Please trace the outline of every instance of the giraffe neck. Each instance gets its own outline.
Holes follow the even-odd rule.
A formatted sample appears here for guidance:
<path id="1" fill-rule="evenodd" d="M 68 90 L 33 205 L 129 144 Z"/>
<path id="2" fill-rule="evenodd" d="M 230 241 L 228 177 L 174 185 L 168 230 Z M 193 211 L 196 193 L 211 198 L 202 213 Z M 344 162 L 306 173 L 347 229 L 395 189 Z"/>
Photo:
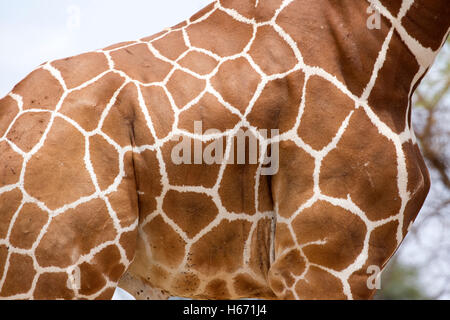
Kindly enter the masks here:
<path id="1" fill-rule="evenodd" d="M 236 11 L 245 19 L 251 19 L 261 24 L 275 22 L 282 30 L 283 36 L 292 47 L 297 47 L 303 63 L 311 67 L 320 67 L 339 81 L 331 82 L 347 89 L 349 94 L 368 102 L 385 121 L 398 133 L 403 132 L 407 127 L 410 117 L 409 99 L 422 78 L 434 60 L 448 34 L 450 25 L 450 7 L 447 0 L 369 0 L 365 1 L 339 0 L 218 0 L 222 7 Z M 268 41 L 264 53 L 274 65 L 286 63 L 287 57 L 276 58 L 280 51 L 273 41 Z M 219 27 L 225 29 L 230 29 L 238 37 L 236 29 Z M 398 88 L 394 93 L 391 88 Z M 316 91 L 322 91 L 319 86 Z"/>
<path id="2" fill-rule="evenodd" d="M 351 54 L 346 46 L 358 46 L 362 48 L 373 40 L 376 34 L 366 37 L 357 37 L 365 29 L 370 28 L 369 24 L 374 23 L 373 27 L 377 26 L 376 17 L 371 16 L 376 12 L 368 8 L 372 7 L 381 12 L 380 25 L 381 29 L 389 25 L 394 25 L 400 34 L 403 41 L 409 46 L 411 51 L 422 51 L 415 54 L 428 55 L 424 57 L 418 57 L 421 64 L 425 69 L 431 65 L 437 53 L 450 32 L 450 7 L 447 0 L 369 0 L 363 1 L 341 0 L 217 0 L 225 8 L 233 9 L 245 17 L 259 21 L 266 21 L 272 19 L 277 9 L 287 6 L 278 19 L 288 21 L 290 25 L 297 26 L 297 35 L 293 35 L 294 40 L 304 40 L 302 36 L 306 33 L 318 34 L 317 29 L 329 29 L 333 34 L 333 41 L 326 40 L 329 47 L 337 47 L 344 61 Z M 377 28 L 369 30 L 376 33 Z"/>
<path id="3" fill-rule="evenodd" d="M 435 0 L 431 1 L 421 0 L 395 0 L 391 1 L 381 0 L 367 0 L 371 5 L 376 8 L 393 24 L 403 40 L 411 51 L 412 50 L 422 67 L 426 69 L 430 67 L 439 50 L 445 41 L 450 31 L 450 7 L 448 1 L 444 0 Z"/>

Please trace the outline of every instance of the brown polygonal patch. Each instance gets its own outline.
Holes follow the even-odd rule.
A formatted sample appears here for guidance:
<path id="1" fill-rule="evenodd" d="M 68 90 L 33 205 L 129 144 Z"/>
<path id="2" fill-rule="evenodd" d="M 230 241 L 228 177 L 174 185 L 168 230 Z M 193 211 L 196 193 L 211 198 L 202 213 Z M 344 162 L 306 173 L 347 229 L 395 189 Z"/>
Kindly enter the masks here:
<path id="1" fill-rule="evenodd" d="M 425 47 L 429 47 L 434 51 L 438 50 L 442 43 L 442 41 L 450 26 L 450 7 L 447 2 L 424 0 L 416 0 L 401 22 L 409 35 L 410 35 Z"/>
<path id="2" fill-rule="evenodd" d="M 412 81 L 419 70 L 419 65 L 414 56 L 401 39 L 399 34 L 395 32 L 392 38 L 385 62 L 379 73 L 374 87 L 371 93 L 368 101 L 370 106 L 380 119 L 396 133 L 404 132 L 407 121 L 407 110 Z"/>
<path id="3" fill-rule="evenodd" d="M 419 148 L 417 144 L 413 144 L 410 140 L 403 145 L 403 150 L 405 154 L 406 166 L 408 177 L 408 181 L 407 190 L 413 195 L 419 190 L 425 186 L 428 174 L 424 175 L 422 171 L 425 167 L 422 156 Z"/>
<path id="4" fill-rule="evenodd" d="M 397 221 L 392 221 L 377 228 L 372 231 L 371 236 L 369 242 L 369 246 L 368 259 L 366 263 L 368 265 L 376 265 L 380 267 L 380 268 L 384 268 L 388 260 L 394 253 L 397 248 L 397 235 L 398 225 L 399 225 Z"/>
<path id="5" fill-rule="evenodd" d="M 36 205 L 27 203 L 23 206 L 13 227 L 10 238 L 10 242 L 14 247 L 24 249 L 30 249 L 36 240 L 41 231 L 42 227 L 47 223 L 49 217 L 47 213 L 43 211 Z"/>
<path id="6" fill-rule="evenodd" d="M 236 292 L 240 297 L 256 297 L 274 298 L 275 296 L 272 291 L 272 290 L 262 283 L 255 281 L 253 277 L 247 274 L 239 274 L 234 278 L 233 285 Z"/>
<path id="7" fill-rule="evenodd" d="M 110 245 L 95 255 L 95 256 L 91 263 L 94 266 L 98 273 L 108 277 L 110 281 L 117 282 L 125 271 L 125 266 L 120 263 L 121 259 L 121 255 L 119 249 L 114 245 Z"/>
<path id="8" fill-rule="evenodd" d="M 43 273 L 38 279 L 34 293 L 34 299 L 39 300 L 54 300 L 58 299 L 69 300 L 74 298 L 74 292 L 70 289 L 67 286 L 69 280 L 67 273 Z"/>
<path id="9" fill-rule="evenodd" d="M 194 134 L 194 128 L 195 122 L 201 122 L 203 131 L 214 129 L 223 132 L 234 128 L 240 120 L 238 116 L 232 113 L 221 104 L 215 96 L 207 92 L 200 100 L 198 103 L 180 114 L 179 123 L 178 127 Z"/>
<path id="10" fill-rule="evenodd" d="M 381 4 L 388 9 L 388 10 L 392 15 L 393 17 L 397 17 L 398 14 L 402 5 L 403 0 L 380 0 Z"/>
<path id="11" fill-rule="evenodd" d="M 107 300 L 107 301 L 112 300 L 113 297 L 115 292 L 115 288 L 106 288 L 101 294 L 94 299 L 102 301 Z"/>
<path id="12" fill-rule="evenodd" d="M 286 72 L 293 68 L 298 62 L 292 49 L 288 44 L 275 30 L 272 26 L 263 26 L 258 28 L 256 36 L 249 53 L 258 66 L 262 69 L 263 72 L 269 75 Z"/>
<path id="13" fill-rule="evenodd" d="M 258 165 L 242 164 L 228 164 L 224 172 L 221 183 L 220 181 L 219 195 L 226 210 L 233 213 L 243 213 L 251 215 L 256 214 L 255 201 L 255 178 L 258 167 Z"/>
<path id="14" fill-rule="evenodd" d="M 157 136 L 160 140 L 161 139 L 165 138 L 171 131 L 175 120 L 175 116 L 169 99 L 166 93 L 162 87 L 156 86 L 152 86 L 150 87 L 141 87 L 142 94 L 154 128 Z"/>
<path id="15" fill-rule="evenodd" d="M 12 217 L 16 212 L 21 204 L 22 198 L 22 193 L 17 189 L 7 192 L 0 195 L 0 207 L 1 211 L 0 220 L 0 239 L 5 239 L 7 235 Z"/>
<path id="16" fill-rule="evenodd" d="M 288 289 L 286 288 L 282 278 L 280 277 L 272 277 L 274 278 L 269 278 L 269 282 L 268 282 L 270 287 L 273 291 L 278 297 L 282 296 L 286 296 L 285 292 L 283 295 L 283 293 Z M 285 299 L 288 300 L 287 296 Z"/>
<path id="17" fill-rule="evenodd" d="M 243 258 L 235 259 L 243 256 L 244 245 L 248 237 L 251 225 L 248 221 L 238 220 L 233 222 L 224 221 L 196 242 L 191 248 L 192 268 L 206 275 L 213 275 L 223 271 L 229 273 L 235 272 L 243 263 Z"/>
<path id="18" fill-rule="evenodd" d="M 378 265 L 381 269 L 385 267 L 388 260 L 394 253 L 397 248 L 397 237 L 398 221 L 392 221 L 381 226 L 372 231 L 369 242 L 369 257 L 367 261 L 367 265 Z"/>
<path id="19" fill-rule="evenodd" d="M 239 132 L 232 137 L 231 142 L 231 150 L 229 156 L 226 161 L 228 162 L 220 182 L 220 186 L 218 191 L 223 205 L 227 211 L 234 213 L 243 213 L 251 215 L 256 213 L 255 193 L 259 192 L 256 188 L 257 171 L 260 163 L 261 148 L 255 135 L 248 128 L 241 128 Z"/>
<path id="20" fill-rule="evenodd" d="M 92 52 L 52 62 L 52 66 L 59 70 L 66 84 L 69 89 L 80 86 L 85 82 L 108 70 L 109 68 L 106 56 L 101 53 Z"/>
<path id="21" fill-rule="evenodd" d="M 260 83 L 261 79 L 260 75 L 253 69 L 247 59 L 241 57 L 234 60 L 227 61 L 221 65 L 216 75 L 211 79 L 211 83 L 215 90 L 216 90 L 220 93 L 224 100 L 236 108 L 242 113 L 244 113 L 255 93 L 259 83 Z"/>
<path id="22" fill-rule="evenodd" d="M 281 134 L 293 128 L 296 122 L 302 98 L 304 79 L 304 74 L 301 70 L 290 74 L 283 78 L 271 81 L 266 85 L 247 118 L 251 125 L 255 126 L 259 129 L 271 130 L 272 129 L 278 129 Z"/>
<path id="23" fill-rule="evenodd" d="M 211 73 L 215 69 L 218 64 L 217 60 L 203 53 L 196 51 L 191 51 L 179 61 L 180 65 L 200 75 L 206 75 Z"/>
<path id="24" fill-rule="evenodd" d="M 111 56 L 115 64 L 115 69 L 125 72 L 130 77 L 135 80 L 145 83 L 160 82 L 166 77 L 172 68 L 172 65 L 154 56 L 150 51 L 146 44 L 137 44 L 139 45 L 132 46 L 112 52 Z"/>
<path id="25" fill-rule="evenodd" d="M 167 88 L 171 94 L 175 102 L 176 106 L 180 109 L 184 107 L 198 96 L 203 92 L 206 86 L 206 81 L 195 77 L 183 71 L 177 70 L 173 73 L 167 84 Z"/>
<path id="26" fill-rule="evenodd" d="M 175 230 L 165 222 L 161 216 L 156 216 L 153 220 L 143 227 L 143 229 L 147 237 L 146 238 L 151 250 L 153 260 L 166 266 L 174 268 L 180 264 L 184 256 L 185 250 L 185 243 Z"/>
<path id="27" fill-rule="evenodd" d="M 138 218 L 138 197 L 137 195 L 135 175 L 133 164 L 132 153 L 129 152 L 124 155 L 124 170 L 125 175 L 123 178 L 116 191 L 108 195 L 109 201 L 119 220 L 122 227 L 127 227 L 134 223 Z M 159 181 L 157 177 L 155 179 Z"/>
<path id="28" fill-rule="evenodd" d="M 280 165 L 279 171 L 272 179 L 272 190 L 274 202 L 278 204 L 278 212 L 282 217 L 289 218 L 309 199 L 313 196 L 314 190 L 314 183 L 313 176 L 315 165 L 314 158 L 301 149 L 293 141 L 284 141 L 280 143 L 279 155 Z"/>
<path id="29" fill-rule="evenodd" d="M 30 195 L 45 203 L 52 210 L 56 209 L 66 204 L 72 203 L 80 198 L 94 193 L 95 189 L 84 163 L 85 143 L 83 135 L 68 123 L 63 120 L 56 118 L 43 146 L 31 159 L 28 163 L 24 183 L 25 188 Z"/>
<path id="30" fill-rule="evenodd" d="M 345 199 L 349 196 L 356 205 L 365 212 L 368 218 L 375 221 L 389 217 L 399 212 L 401 204 L 397 182 L 397 154 L 394 146 L 386 137 L 382 136 L 362 109 L 358 109 L 353 115 L 347 128 L 336 148 L 327 155 L 322 164 L 320 176 L 320 187 L 324 195 Z"/>
<path id="31" fill-rule="evenodd" d="M 301 255 L 300 251 L 296 249 L 292 249 L 281 256 L 276 258 L 275 262 L 270 270 L 270 283 L 273 289 L 278 293 L 282 292 L 286 287 L 292 287 L 295 283 L 295 277 L 302 275 L 305 271 L 306 265 L 306 261 Z M 286 286 L 282 284 L 285 282 Z"/>
<path id="32" fill-rule="evenodd" d="M 188 237 L 192 238 L 213 221 L 219 213 L 217 208 L 211 197 L 203 194 L 188 192 L 189 193 L 184 193 L 173 191 L 169 191 L 164 199 L 163 210 L 169 218 L 173 220 L 187 235 Z"/>
<path id="33" fill-rule="evenodd" d="M 16 121 L 9 132 L 7 136 L 8 139 L 19 147 L 22 151 L 26 152 L 30 152 L 35 145 L 39 142 L 43 135 L 47 127 L 51 117 L 51 114 L 46 112 L 40 112 L 36 113 L 26 113 L 20 116 Z"/>
<path id="34" fill-rule="evenodd" d="M 162 151 L 164 162 L 166 165 L 166 169 L 170 184 L 176 186 L 203 186 L 207 188 L 212 188 L 216 183 L 220 169 L 220 164 L 207 165 L 203 160 L 201 164 L 194 164 L 195 148 L 194 150 L 195 143 L 201 143 L 202 147 L 201 150 L 205 150 L 205 146 L 214 142 L 202 143 L 197 140 L 193 140 L 183 137 L 178 137 L 180 141 L 169 141 L 162 147 Z M 191 164 L 183 163 L 178 165 L 173 162 L 172 153 L 175 147 L 182 143 L 183 139 L 187 139 L 190 143 L 186 148 L 186 152 L 190 151 L 189 159 Z"/>
<path id="35" fill-rule="evenodd" d="M 70 209 L 64 213 L 57 216 L 53 219 L 39 245 L 36 250 L 36 258 L 39 264 L 44 267 L 50 266 L 54 266 L 63 268 L 71 265 L 78 260 L 81 255 L 86 255 L 95 247 L 105 242 L 114 240 L 116 233 L 112 220 L 108 213 L 106 205 L 102 200 L 96 199 L 81 205 L 74 209 Z"/>
<path id="36" fill-rule="evenodd" d="M 230 298 L 230 294 L 227 285 L 226 281 L 225 281 L 221 279 L 215 279 L 208 283 L 206 287 L 204 294 L 206 297 L 214 299 L 228 299 Z"/>
<path id="37" fill-rule="evenodd" d="M 6 131 L 9 127 L 11 123 L 18 113 L 19 112 L 19 108 L 16 101 L 10 97 L 8 96 L 0 100 L 0 138 L 4 135 Z"/>
<path id="38" fill-rule="evenodd" d="M 125 251 L 127 259 L 131 261 L 134 257 L 136 248 L 137 238 L 137 232 L 135 231 L 130 231 L 132 232 L 123 233 L 119 241 L 119 243 Z"/>
<path id="39" fill-rule="evenodd" d="M 7 142 L 3 141 L 0 144 L 0 155 L 2 162 L 0 169 L 0 187 L 17 183 L 19 181 L 22 168 L 23 159 L 21 155 L 17 154 Z"/>
<path id="40" fill-rule="evenodd" d="M 429 173 L 423 158 L 420 152 L 419 146 L 408 143 L 402 147 L 405 151 L 408 176 L 408 190 L 410 193 L 411 198 L 405 209 L 403 225 L 403 236 L 406 236 L 409 228 L 416 218 L 425 201 L 430 189 L 431 183 Z"/>
<path id="41" fill-rule="evenodd" d="M 97 268 L 87 263 L 84 263 L 79 266 L 80 285 L 79 292 L 82 295 L 92 295 L 101 290 L 105 286 L 106 282 L 105 278 L 102 275 Z"/>
<path id="42" fill-rule="evenodd" d="M 8 247 L 4 245 L 0 245 L 0 278 L 2 278 L 5 270 L 4 269 L 6 262 L 8 254 Z"/>
<path id="43" fill-rule="evenodd" d="M 124 81 L 124 78 L 114 73 L 109 73 L 85 88 L 71 92 L 65 99 L 60 112 L 78 123 L 81 127 L 87 131 L 91 131 L 97 128 L 101 116 L 104 110 L 109 103 L 115 93 L 120 87 Z"/>
<path id="44" fill-rule="evenodd" d="M 317 267 L 311 266 L 304 279 L 300 280 L 297 284 L 295 288 L 299 299 L 303 300 L 316 299 L 319 297 L 324 300 L 339 300 L 348 298 L 343 294 L 343 286 L 340 280 L 329 273 Z"/>
<path id="45" fill-rule="evenodd" d="M 156 210 L 156 198 L 162 193 L 162 186 L 159 162 L 158 161 L 155 151 L 146 151 L 142 153 L 133 155 L 134 161 L 134 169 L 136 176 L 137 189 L 138 193 L 139 212 L 141 220 Z"/>
<path id="46" fill-rule="evenodd" d="M 14 87 L 13 92 L 23 97 L 23 106 L 24 110 L 31 109 L 43 109 L 54 110 L 63 93 L 63 89 L 58 81 L 53 77 L 49 71 L 42 69 L 37 69 L 30 74 L 22 81 Z"/>
<path id="47" fill-rule="evenodd" d="M 192 25 L 187 28 L 188 35 L 192 46 L 208 50 L 222 57 L 230 56 L 239 53 L 246 47 L 252 36 L 253 30 L 252 26 L 238 21 L 234 19 L 229 15 L 221 11 L 214 11 L 207 19 Z M 204 36 L 208 34 L 208 38 Z M 239 30 L 239 32 L 234 31 Z"/>
<path id="48" fill-rule="evenodd" d="M 136 85 L 134 83 L 130 83 L 124 87 L 118 96 L 114 105 L 110 111 L 103 125 L 102 130 L 105 133 L 117 143 L 123 147 L 128 146 L 132 144 L 136 146 L 152 145 L 156 142 L 152 135 L 138 100 L 138 93 Z"/>
<path id="49" fill-rule="evenodd" d="M 189 296 L 194 295 L 200 284 L 200 281 L 198 277 L 194 274 L 190 273 L 185 273 L 187 274 L 181 274 L 176 277 L 172 280 L 171 289 L 173 290 L 173 294 L 183 296 Z"/>
<path id="50" fill-rule="evenodd" d="M 157 40 L 153 41 L 152 44 L 162 55 L 172 60 L 176 60 L 181 54 L 188 50 L 188 48 L 185 43 L 183 37 L 182 31 L 174 31 Z"/>
<path id="51" fill-rule="evenodd" d="M 297 44 L 303 57 L 305 64 L 322 68 L 345 84 L 351 92 L 360 97 L 370 79 L 374 65 L 390 27 L 389 21 L 381 16 L 381 29 L 369 30 L 366 26 L 368 16 L 366 12 L 368 5 L 365 1 L 357 2 L 350 0 L 334 1 L 319 0 L 315 1 L 292 1 L 279 15 L 276 22 L 281 27 L 292 37 Z"/>
<path id="52" fill-rule="evenodd" d="M 359 217 L 340 207 L 334 206 L 326 202 L 318 201 L 311 207 L 304 210 L 294 219 L 292 226 L 296 234 L 297 240 L 300 245 L 305 245 L 303 251 L 308 260 L 312 263 L 318 264 L 339 271 L 344 269 L 354 262 L 363 249 L 367 229 L 365 224 Z M 318 241 L 323 241 L 323 244 L 309 244 Z"/>
<path id="53" fill-rule="evenodd" d="M 100 189 L 104 190 L 114 183 L 115 178 L 119 175 L 119 156 L 117 150 L 110 144 L 100 135 L 97 135 L 90 137 L 89 141 L 90 153 L 90 160 L 92 164 Z"/>
<path id="54" fill-rule="evenodd" d="M 15 295 L 20 294 L 25 294 L 31 289 L 33 280 L 36 273 L 33 264 L 33 259 L 29 256 L 13 253 L 12 253 L 9 260 L 9 268 L 7 274 L 0 292 L 0 296 L 6 297 Z"/>
<path id="55" fill-rule="evenodd" d="M 259 176 L 258 201 L 258 206 L 257 210 L 260 212 L 264 212 L 273 211 L 274 209 L 274 205 L 272 197 L 271 188 L 271 176 L 261 176 L 263 175 Z"/>
<path id="56" fill-rule="evenodd" d="M 295 242 L 290 231 L 288 227 L 285 223 L 280 223 L 280 222 L 276 224 L 275 239 L 275 254 L 278 255 L 282 252 L 286 250 L 287 248 L 291 248 L 295 246 Z"/>
<path id="57" fill-rule="evenodd" d="M 330 143 L 337 133 L 344 120 L 354 108 L 354 104 L 353 100 L 336 88 L 332 83 L 327 81 L 320 77 L 314 76 L 308 80 L 306 94 L 305 109 L 298 132 L 300 138 L 301 138 L 314 149 L 320 150 Z"/>

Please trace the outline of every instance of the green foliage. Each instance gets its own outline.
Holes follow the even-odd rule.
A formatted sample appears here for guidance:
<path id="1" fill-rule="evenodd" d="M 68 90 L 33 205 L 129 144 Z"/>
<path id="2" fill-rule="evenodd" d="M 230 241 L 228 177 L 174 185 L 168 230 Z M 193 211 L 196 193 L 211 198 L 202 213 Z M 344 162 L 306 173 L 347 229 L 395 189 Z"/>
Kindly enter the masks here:
<path id="1" fill-rule="evenodd" d="M 383 272 L 381 280 L 382 280 L 381 288 L 375 296 L 375 299 L 380 300 L 425 300 L 429 299 L 418 281 L 418 275 L 419 271 L 416 267 L 404 265 L 396 260 L 391 263 L 388 266 Z"/>

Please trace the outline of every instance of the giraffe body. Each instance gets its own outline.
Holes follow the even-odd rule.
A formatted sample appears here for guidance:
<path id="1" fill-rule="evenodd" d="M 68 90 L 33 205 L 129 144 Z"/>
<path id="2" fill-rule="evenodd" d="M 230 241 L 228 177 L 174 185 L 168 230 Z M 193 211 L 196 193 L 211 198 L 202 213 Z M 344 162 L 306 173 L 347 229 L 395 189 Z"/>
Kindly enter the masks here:
<path id="1" fill-rule="evenodd" d="M 448 33 L 449 21 L 436 0 L 433 5 L 441 27 L 433 31 L 435 39 L 412 23 L 423 1 L 372 1 L 383 15 L 379 31 L 365 28 L 367 2 L 341 1 L 226 0 L 215 2 L 185 22 L 149 38 L 116 45 L 94 52 L 43 64 L 18 85 L 0 104 L 0 297 L 23 299 L 75 298 L 110 299 L 118 284 L 139 299 L 163 298 L 171 295 L 202 299 L 261 298 L 271 299 L 370 298 L 375 290 L 368 285 L 371 267 L 382 269 L 403 240 L 422 205 L 429 190 L 429 176 L 414 137 L 410 119 L 410 98 Z M 183 137 L 205 150 L 214 142 L 222 144 L 225 158 L 231 157 L 232 142 L 238 130 L 243 128 L 260 143 L 259 150 L 264 156 L 274 140 L 279 148 L 279 168 L 273 176 L 262 175 L 263 163 L 229 164 L 225 161 L 211 164 L 173 164 L 173 150 Z M 194 130 L 195 121 L 213 132 L 199 137 Z M 260 136 L 260 129 L 279 130 L 277 138 Z"/>

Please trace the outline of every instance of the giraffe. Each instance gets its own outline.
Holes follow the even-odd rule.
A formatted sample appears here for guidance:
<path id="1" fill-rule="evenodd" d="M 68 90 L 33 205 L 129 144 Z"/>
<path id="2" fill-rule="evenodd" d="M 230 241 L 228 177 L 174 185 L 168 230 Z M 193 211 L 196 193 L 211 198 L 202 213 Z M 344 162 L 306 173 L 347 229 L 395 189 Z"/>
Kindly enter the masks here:
<path id="1" fill-rule="evenodd" d="M 165 299 L 171 295 L 197 299 L 370 299 L 376 290 L 369 285 L 371 266 L 382 270 L 403 240 L 428 194 L 430 180 L 411 125 L 411 96 L 432 63 L 450 30 L 449 7 L 446 0 L 221 0 L 215 1 L 184 22 L 152 36 L 40 65 L 0 101 L 0 299 L 110 299 L 118 285 L 138 299 Z M 258 142 L 261 153 L 265 155 L 277 144 L 279 156 L 278 171 L 272 175 L 262 175 L 263 164 L 231 164 L 226 161 L 211 164 L 174 164 L 170 156 L 178 141 L 186 138 L 202 147 L 221 140 L 226 160 L 232 156 L 234 136 L 244 127 Z M 368 5 L 380 12 L 380 29 L 370 30 L 366 27 Z M 215 132 L 199 136 L 193 129 L 194 121 Z M 277 129 L 278 135 L 264 138 L 258 129 Z"/>

